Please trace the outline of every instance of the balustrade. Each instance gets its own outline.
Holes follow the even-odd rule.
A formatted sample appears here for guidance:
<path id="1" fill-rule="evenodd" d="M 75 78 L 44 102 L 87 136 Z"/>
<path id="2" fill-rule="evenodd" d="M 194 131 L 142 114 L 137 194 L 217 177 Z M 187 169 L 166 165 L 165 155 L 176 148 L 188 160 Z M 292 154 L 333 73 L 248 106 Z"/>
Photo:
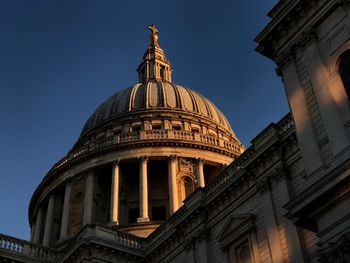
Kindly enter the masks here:
<path id="1" fill-rule="evenodd" d="M 2 249 L 21 254 L 29 257 L 47 262 L 55 262 L 61 254 L 56 250 L 31 243 L 27 241 L 18 239 L 13 237 L 5 236 L 7 235 L 0 234 L 0 250 Z"/>
<path id="2" fill-rule="evenodd" d="M 155 140 L 172 139 L 188 141 L 195 141 L 216 146 L 220 146 L 229 150 L 234 150 L 239 151 L 238 147 L 233 143 L 223 140 L 211 135 L 202 134 L 198 132 L 181 131 L 173 130 L 143 130 L 141 131 L 136 131 L 114 135 L 97 139 L 91 142 L 89 146 L 84 146 L 75 151 L 70 153 L 64 158 L 57 163 L 54 167 L 54 169 L 58 169 L 72 160 L 82 156 L 92 151 L 102 148 L 110 146 L 116 144 L 135 141 L 142 140 Z M 288 114 L 287 116 L 278 123 L 280 130 L 284 132 L 288 130 L 293 126 L 293 122 Z"/>

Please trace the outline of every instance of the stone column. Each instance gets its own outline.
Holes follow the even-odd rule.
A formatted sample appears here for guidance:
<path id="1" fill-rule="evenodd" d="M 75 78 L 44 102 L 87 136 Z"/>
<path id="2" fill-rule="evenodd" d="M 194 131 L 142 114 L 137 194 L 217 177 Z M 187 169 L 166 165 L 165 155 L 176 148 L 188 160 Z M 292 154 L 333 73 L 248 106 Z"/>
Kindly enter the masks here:
<path id="1" fill-rule="evenodd" d="M 69 210 L 69 206 L 71 191 L 71 182 L 66 182 L 65 192 L 64 197 L 63 207 L 61 224 L 60 235 L 60 240 L 63 240 L 67 238 L 68 236 L 68 228 Z"/>
<path id="2" fill-rule="evenodd" d="M 198 186 L 201 187 L 205 187 L 205 182 L 203 168 L 204 163 L 204 159 L 202 158 L 198 158 L 197 161 L 196 171 L 196 175 L 198 182 Z"/>
<path id="3" fill-rule="evenodd" d="M 40 205 L 38 208 L 38 211 L 36 217 L 35 228 L 33 240 L 33 243 L 39 244 L 40 240 L 40 236 L 42 228 L 43 214 L 43 209 Z"/>
<path id="4" fill-rule="evenodd" d="M 85 191 L 84 204 L 83 223 L 83 227 L 84 225 L 92 223 L 92 218 L 93 198 L 93 181 L 94 179 L 93 174 L 92 172 L 88 172 L 86 176 Z"/>
<path id="5" fill-rule="evenodd" d="M 170 156 L 168 159 L 168 172 L 169 188 L 170 210 L 170 214 L 173 214 L 179 207 L 178 197 L 177 182 L 176 174 L 177 158 L 176 156 Z"/>
<path id="6" fill-rule="evenodd" d="M 43 246 L 48 246 L 50 245 L 52 229 L 53 217 L 54 211 L 55 195 L 52 193 L 50 194 L 48 205 L 46 218 L 45 225 L 43 241 Z"/>
<path id="7" fill-rule="evenodd" d="M 111 195 L 110 217 L 110 223 L 118 225 L 119 223 L 118 219 L 119 205 L 119 160 L 116 160 L 114 163 L 112 173 Z"/>
<path id="8" fill-rule="evenodd" d="M 30 242 L 34 242 L 34 238 L 36 225 L 36 221 L 35 220 L 32 224 L 31 229 Z"/>
<path id="9" fill-rule="evenodd" d="M 148 160 L 147 156 L 144 156 L 140 158 L 140 170 L 139 177 L 140 193 L 139 191 L 140 213 L 139 217 L 136 222 L 149 222 L 148 211 L 148 192 L 147 171 L 147 164 Z"/>

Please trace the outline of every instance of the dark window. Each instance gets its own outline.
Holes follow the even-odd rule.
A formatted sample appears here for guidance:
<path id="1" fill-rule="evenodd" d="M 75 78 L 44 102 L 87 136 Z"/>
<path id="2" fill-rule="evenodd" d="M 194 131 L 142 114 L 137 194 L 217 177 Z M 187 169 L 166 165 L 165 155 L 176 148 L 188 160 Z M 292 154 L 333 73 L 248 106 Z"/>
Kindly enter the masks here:
<path id="1" fill-rule="evenodd" d="M 339 70 L 341 78 L 345 88 L 347 94 L 349 99 L 350 99 L 350 50 L 347 50 L 342 56 L 341 61 L 339 66 Z"/>
<path id="2" fill-rule="evenodd" d="M 181 130 L 181 126 L 178 125 L 174 125 L 173 128 L 173 130 Z"/>
<path id="3" fill-rule="evenodd" d="M 162 79 L 165 79 L 165 67 L 161 66 L 160 69 L 160 75 Z"/>
<path id="4" fill-rule="evenodd" d="M 152 208 L 152 221 L 161 221 L 166 219 L 166 211 L 164 206 L 155 206 L 153 207 Z"/>
<path id="5" fill-rule="evenodd" d="M 152 130 L 156 130 L 161 129 L 161 124 L 153 124 L 152 126 Z"/>
<path id="6" fill-rule="evenodd" d="M 199 129 L 194 127 L 192 129 L 193 132 L 199 132 Z"/>
<path id="7" fill-rule="evenodd" d="M 132 129 L 132 131 L 140 131 L 141 130 L 141 126 L 133 126 Z"/>
<path id="8" fill-rule="evenodd" d="M 129 210 L 129 223 L 136 223 L 137 221 L 138 216 L 139 218 L 139 208 L 133 208 Z"/>
<path id="9" fill-rule="evenodd" d="M 194 190 L 194 183 L 192 179 L 186 176 L 184 179 L 185 196 L 187 198 Z"/>

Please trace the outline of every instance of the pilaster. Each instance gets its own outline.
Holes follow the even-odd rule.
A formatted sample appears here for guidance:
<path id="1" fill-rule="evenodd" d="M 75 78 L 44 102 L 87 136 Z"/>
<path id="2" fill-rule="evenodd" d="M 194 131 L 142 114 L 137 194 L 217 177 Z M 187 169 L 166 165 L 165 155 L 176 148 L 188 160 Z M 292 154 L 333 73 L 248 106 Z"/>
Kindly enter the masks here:
<path id="1" fill-rule="evenodd" d="M 323 62 L 320 56 L 317 43 L 314 39 L 304 51 L 305 60 L 309 71 L 314 90 L 322 117 L 328 137 L 330 141 L 332 151 L 335 156 L 348 146 L 348 139 L 345 133 L 341 120 L 340 120 L 337 108 L 330 91 L 333 87 L 330 86 L 329 72 Z"/>
<path id="2" fill-rule="evenodd" d="M 271 253 L 273 263 L 283 263 L 283 256 L 279 238 L 278 227 L 275 216 L 273 203 L 271 193 L 271 177 L 266 177 L 257 182 L 260 193 L 260 198 L 263 210 L 263 214 L 265 221 L 266 226 L 266 230 L 269 242 Z"/>
<path id="3" fill-rule="evenodd" d="M 83 227 L 84 225 L 92 223 L 92 219 L 93 199 L 93 179 L 94 174 L 92 172 L 88 172 L 86 175 L 85 190 L 84 204 L 83 223 Z"/>
<path id="4" fill-rule="evenodd" d="M 283 70 L 283 76 L 285 88 L 289 101 L 290 106 L 294 121 L 296 130 L 296 134 L 298 138 L 299 143 L 305 169 L 307 174 L 311 174 L 322 166 L 322 162 L 318 145 L 313 129 L 312 122 L 310 118 L 304 92 L 301 83 L 300 83 L 296 67 L 295 62 L 289 63 L 287 67 Z"/>

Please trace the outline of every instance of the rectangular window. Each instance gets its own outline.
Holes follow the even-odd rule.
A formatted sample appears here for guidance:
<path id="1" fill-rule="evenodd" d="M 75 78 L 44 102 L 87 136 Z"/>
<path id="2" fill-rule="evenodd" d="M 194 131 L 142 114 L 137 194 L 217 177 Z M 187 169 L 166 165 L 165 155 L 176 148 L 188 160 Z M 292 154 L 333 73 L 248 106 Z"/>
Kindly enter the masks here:
<path id="1" fill-rule="evenodd" d="M 155 206 L 153 207 L 152 208 L 152 221 L 164 221 L 166 218 L 166 211 L 164 206 Z"/>
<path id="2" fill-rule="evenodd" d="M 139 208 L 131 208 L 133 209 L 129 209 L 129 223 L 136 223 L 137 221 L 138 216 L 139 218 Z"/>

